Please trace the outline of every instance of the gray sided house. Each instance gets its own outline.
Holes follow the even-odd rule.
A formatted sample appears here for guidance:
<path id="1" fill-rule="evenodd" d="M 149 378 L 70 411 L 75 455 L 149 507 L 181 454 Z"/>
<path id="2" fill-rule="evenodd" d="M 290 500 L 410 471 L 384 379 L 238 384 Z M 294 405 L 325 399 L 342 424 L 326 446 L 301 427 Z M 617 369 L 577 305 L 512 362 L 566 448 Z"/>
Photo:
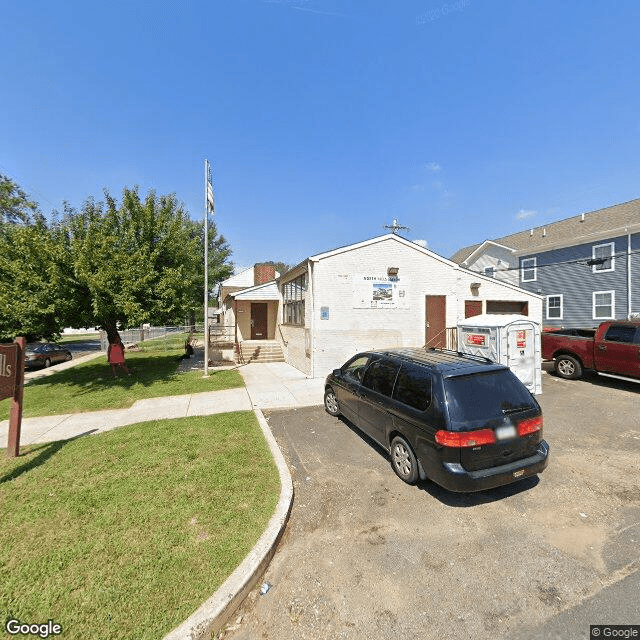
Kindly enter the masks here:
<path id="1" fill-rule="evenodd" d="M 461 249 L 452 257 L 452 261 L 464 267 L 521 287 L 544 297 L 543 324 L 548 327 L 592 327 L 607 319 L 626 319 L 640 315 L 640 198 L 632 201 L 558 221 L 550 224 Z"/>

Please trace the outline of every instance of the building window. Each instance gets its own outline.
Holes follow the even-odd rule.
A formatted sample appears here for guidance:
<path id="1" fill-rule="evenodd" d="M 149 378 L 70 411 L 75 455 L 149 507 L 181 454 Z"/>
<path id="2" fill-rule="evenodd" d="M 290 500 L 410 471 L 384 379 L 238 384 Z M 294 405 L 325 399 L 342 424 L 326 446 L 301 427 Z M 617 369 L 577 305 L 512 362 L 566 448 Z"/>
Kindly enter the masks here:
<path id="1" fill-rule="evenodd" d="M 615 319 L 615 291 L 600 291 L 598 292 L 593 292 L 593 319 L 596 320 Z"/>
<path id="2" fill-rule="evenodd" d="M 495 267 L 493 266 L 489 266 L 484 268 L 484 274 L 489 277 L 493 278 L 495 275 Z"/>
<path id="3" fill-rule="evenodd" d="M 305 306 L 304 295 L 306 291 L 306 272 L 300 276 L 283 284 L 283 323 L 300 326 L 305 326 Z"/>
<path id="4" fill-rule="evenodd" d="M 546 319 L 563 319 L 563 295 L 551 295 L 547 297 L 547 306 Z"/>
<path id="5" fill-rule="evenodd" d="M 521 259 L 521 281 L 526 282 L 535 281 L 537 278 L 537 258 L 533 258 Z"/>
<path id="6" fill-rule="evenodd" d="M 597 264 L 593 264 L 592 269 L 593 273 L 602 272 L 609 272 L 615 270 L 615 242 L 592 246 L 592 256 L 593 260 L 601 260 L 604 262 Z"/>

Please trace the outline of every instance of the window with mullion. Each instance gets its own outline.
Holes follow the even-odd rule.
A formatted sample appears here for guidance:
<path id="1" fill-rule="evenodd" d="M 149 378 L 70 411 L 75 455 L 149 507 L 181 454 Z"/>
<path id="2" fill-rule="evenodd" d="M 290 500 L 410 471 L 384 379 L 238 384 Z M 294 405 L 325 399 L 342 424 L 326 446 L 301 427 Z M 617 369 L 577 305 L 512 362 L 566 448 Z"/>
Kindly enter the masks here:
<path id="1" fill-rule="evenodd" d="M 537 258 L 523 258 L 520 263 L 521 269 L 521 281 L 524 282 L 536 281 L 537 277 Z"/>
<path id="2" fill-rule="evenodd" d="M 304 294 L 306 290 L 306 273 L 290 281 L 283 284 L 283 307 L 284 305 L 283 319 L 284 323 L 299 326 L 305 326 L 305 313 Z"/>

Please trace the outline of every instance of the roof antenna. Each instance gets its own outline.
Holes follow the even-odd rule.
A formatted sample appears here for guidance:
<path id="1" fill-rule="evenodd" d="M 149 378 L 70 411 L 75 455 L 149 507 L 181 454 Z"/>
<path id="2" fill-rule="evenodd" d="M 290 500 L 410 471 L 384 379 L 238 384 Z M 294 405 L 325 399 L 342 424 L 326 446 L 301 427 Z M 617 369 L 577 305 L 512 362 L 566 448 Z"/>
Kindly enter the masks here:
<path id="1" fill-rule="evenodd" d="M 384 228 L 392 231 L 392 233 L 398 235 L 398 231 L 403 230 L 409 231 L 411 229 L 398 223 L 397 219 L 394 218 L 393 221 L 392 225 L 384 225 Z"/>

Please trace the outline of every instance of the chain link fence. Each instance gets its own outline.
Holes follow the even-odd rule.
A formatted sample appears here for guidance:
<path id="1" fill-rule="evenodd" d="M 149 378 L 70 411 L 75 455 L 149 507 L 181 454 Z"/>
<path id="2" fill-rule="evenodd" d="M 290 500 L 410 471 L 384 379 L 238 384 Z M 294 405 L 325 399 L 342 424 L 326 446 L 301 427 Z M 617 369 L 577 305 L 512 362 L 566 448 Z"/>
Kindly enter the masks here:
<path id="1" fill-rule="evenodd" d="M 136 344 L 141 349 L 146 348 L 158 350 L 164 350 L 180 348 L 184 348 L 184 344 L 189 335 L 193 334 L 194 338 L 203 341 L 204 329 L 203 323 L 198 325 L 187 325 L 155 327 L 144 324 L 142 328 L 119 330 L 120 337 L 123 343 L 126 347 L 131 347 Z M 106 351 L 108 347 L 108 339 L 105 331 L 100 332 L 101 349 Z"/>
<path id="2" fill-rule="evenodd" d="M 179 349 L 184 348 L 186 339 L 190 336 L 193 347 L 204 347 L 204 323 L 194 325 L 189 325 L 154 327 L 147 325 L 134 329 L 119 330 L 120 337 L 124 345 L 129 348 L 135 345 L 139 348 L 144 350 L 151 349 L 158 350 Z M 209 345 L 213 348 L 235 342 L 235 326 L 213 323 L 209 323 Z M 106 351 L 108 347 L 108 339 L 105 331 L 100 331 L 101 350 Z"/>

